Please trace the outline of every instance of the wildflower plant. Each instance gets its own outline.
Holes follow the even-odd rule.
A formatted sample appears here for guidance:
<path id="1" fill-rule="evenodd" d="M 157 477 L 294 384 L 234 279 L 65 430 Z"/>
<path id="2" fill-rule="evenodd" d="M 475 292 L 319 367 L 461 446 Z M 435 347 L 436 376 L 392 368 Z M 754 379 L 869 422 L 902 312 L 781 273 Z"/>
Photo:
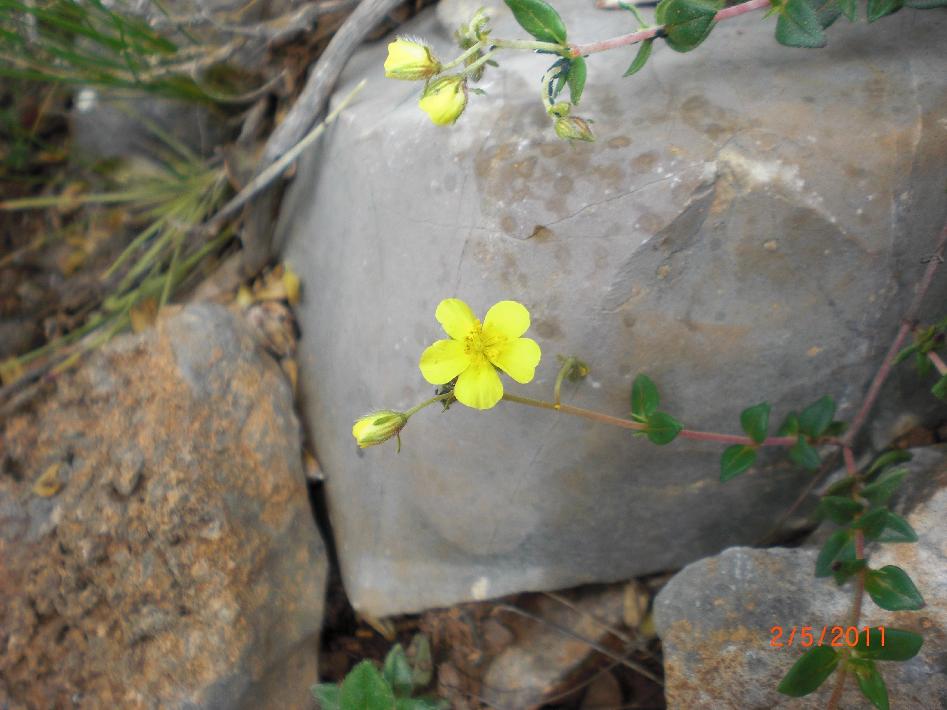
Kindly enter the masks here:
<path id="1" fill-rule="evenodd" d="M 634 4 L 619 0 L 616 7 L 628 11 L 638 28 L 630 33 L 582 45 L 569 41 L 568 29 L 557 11 L 544 0 L 504 0 L 522 29 L 532 36 L 533 40 L 493 38 L 486 11 L 482 8 L 454 34 L 462 54 L 445 64 L 438 61 L 423 40 L 402 37 L 389 44 L 385 70 L 387 78 L 425 81 L 419 104 L 437 126 L 454 124 L 466 108 L 468 92 L 485 93 L 469 85 L 481 79 L 487 66 L 498 66 L 495 57 L 500 50 L 523 50 L 556 57 L 550 67 L 542 74 L 540 96 L 557 136 L 568 141 L 595 141 L 590 119 L 571 115 L 573 107 L 580 103 L 587 77 L 586 57 L 596 53 L 640 45 L 623 77 L 633 76 L 647 65 L 655 41 L 662 40 L 674 51 L 689 53 L 705 41 L 717 23 L 754 11 L 766 10 L 766 17 L 776 15 L 775 39 L 782 45 L 800 48 L 820 48 L 827 44 L 825 31 L 842 16 L 854 23 L 859 16 L 859 0 L 752 0 L 728 6 L 725 0 L 660 0 L 655 8 L 654 23 L 648 23 Z M 947 0 L 865 0 L 865 15 L 869 23 L 905 8 L 926 9 L 947 6 Z M 570 92 L 568 102 L 559 98 L 566 86 Z"/>
<path id="2" fill-rule="evenodd" d="M 390 438 L 398 438 L 414 414 L 437 401 L 446 409 L 454 402 L 479 410 L 490 410 L 503 401 L 549 410 L 627 429 L 659 446 L 681 438 L 727 445 L 720 457 L 720 482 L 730 481 L 753 468 L 762 447 L 782 447 L 793 464 L 814 473 L 827 469 L 822 453 L 829 446 L 842 452 L 846 475 L 824 491 L 817 514 L 839 526 L 822 547 L 815 566 L 815 577 L 833 577 L 839 586 L 852 583 L 853 602 L 848 627 L 858 627 L 864 594 L 868 595 L 878 607 L 891 611 L 915 611 L 924 607 L 924 598 L 906 571 L 894 565 L 872 568 L 866 554 L 866 543 L 914 543 L 919 538 L 908 522 L 888 508 L 888 502 L 908 472 L 898 465 L 910 456 L 898 450 L 886 452 L 861 471 L 856 465 L 853 446 L 893 365 L 913 357 L 922 375 L 939 374 L 931 393 L 942 399 L 947 398 L 947 368 L 940 354 L 947 338 L 947 318 L 929 326 L 920 326 L 914 320 L 947 246 L 947 230 L 945 226 L 896 337 L 851 424 L 835 419 L 836 401 L 826 394 L 799 411 L 788 411 L 775 434 L 771 434 L 771 404 L 764 401 L 745 408 L 740 415 L 741 435 L 690 430 L 674 415 L 660 409 L 661 400 L 657 384 L 645 374 L 638 374 L 631 385 L 628 416 L 622 417 L 570 405 L 561 401 L 561 385 L 566 378 L 575 381 L 587 376 L 590 368 L 575 356 L 561 357 L 551 401 L 530 398 L 506 391 L 498 373 L 503 372 L 522 385 L 531 382 L 541 357 L 540 345 L 524 336 L 531 322 L 527 308 L 516 301 L 501 301 L 490 308 L 481 324 L 467 304 L 456 298 L 444 299 L 434 314 L 449 338 L 437 341 L 422 352 L 418 366 L 425 380 L 438 386 L 433 396 L 406 411 L 382 410 L 357 420 L 352 433 L 360 447 L 375 446 Z M 837 709 L 848 674 L 853 675 L 862 693 L 880 710 L 889 708 L 889 699 L 878 662 L 910 660 L 919 652 L 924 639 L 914 631 L 886 626 L 867 630 L 850 648 L 814 645 L 795 662 L 777 688 L 782 693 L 796 698 L 814 692 L 834 673 L 837 679 L 827 707 Z M 915 343 L 903 346 L 913 331 Z"/>

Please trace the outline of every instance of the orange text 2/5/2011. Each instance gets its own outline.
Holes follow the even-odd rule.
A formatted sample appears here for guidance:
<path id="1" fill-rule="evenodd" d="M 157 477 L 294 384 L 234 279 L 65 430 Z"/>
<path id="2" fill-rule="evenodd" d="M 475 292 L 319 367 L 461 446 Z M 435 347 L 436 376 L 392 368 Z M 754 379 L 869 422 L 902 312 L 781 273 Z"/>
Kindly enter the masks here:
<path id="1" fill-rule="evenodd" d="M 797 645 L 804 647 L 828 645 L 834 647 L 869 647 L 874 645 L 885 646 L 885 627 L 864 627 L 860 629 L 854 626 L 823 626 L 819 627 L 811 626 L 791 627 L 773 626 L 770 630 L 771 637 L 770 646 L 775 648 L 790 647 Z"/>

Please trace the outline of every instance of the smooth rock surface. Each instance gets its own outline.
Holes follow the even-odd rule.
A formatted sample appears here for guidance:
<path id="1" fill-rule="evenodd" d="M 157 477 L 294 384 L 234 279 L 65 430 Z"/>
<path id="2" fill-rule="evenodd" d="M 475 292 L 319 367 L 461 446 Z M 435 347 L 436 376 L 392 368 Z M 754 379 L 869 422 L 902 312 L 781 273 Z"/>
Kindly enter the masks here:
<path id="1" fill-rule="evenodd" d="M 905 11 L 871 25 L 838 22 L 824 51 L 793 50 L 775 44 L 772 25 L 753 15 L 722 23 L 693 55 L 659 48 L 641 76 L 621 80 L 634 51 L 592 55 L 580 114 L 594 119 L 597 143 L 569 145 L 556 139 L 538 98 L 539 77 L 549 61 L 528 53 L 504 53 L 456 126 L 436 128 L 417 107 L 418 84 L 383 79 L 384 42 L 354 56 L 338 89 L 340 97 L 365 75 L 370 84 L 303 163 L 284 205 L 279 230 L 285 256 L 303 278 L 300 367 L 307 427 L 323 467 L 345 585 L 355 608 L 378 616 L 514 592 L 616 580 L 675 567 L 762 536 L 809 476 L 778 460 L 725 486 L 718 484 L 720 446 L 679 442 L 660 449 L 613 428 L 505 403 L 486 413 L 455 406 L 446 414 L 426 409 L 410 421 L 398 456 L 393 445 L 358 451 L 350 435 L 353 418 L 377 407 L 408 408 L 432 393 L 417 369 L 422 349 L 443 335 L 433 316 L 441 298 L 462 297 L 481 315 L 496 301 L 513 298 L 528 306 L 544 357 L 529 387 L 505 381 L 509 391 L 550 399 L 559 354 L 577 354 L 592 366 L 590 380 L 564 389 L 565 401 L 619 415 L 627 413 L 631 379 L 644 370 L 659 384 L 665 407 L 693 428 L 738 432 L 739 411 L 766 398 L 776 420 L 827 392 L 838 400 L 840 418 L 851 418 L 895 331 L 945 216 L 947 134 L 940 122 L 947 107 L 943 66 L 944 13 Z M 556 3 L 574 39 L 585 41 L 611 36 L 632 25 L 577 0 Z M 445 32 L 429 12 L 401 30 L 431 39 L 441 58 L 454 56 Z M 920 384 L 911 374 L 896 377 L 884 405 L 896 410 Z M 947 282 L 937 280 L 926 315 L 941 317 Z M 507 12 L 495 24 L 498 37 L 521 37 Z"/>
<path id="2" fill-rule="evenodd" d="M 655 599 L 655 619 L 665 654 L 666 695 L 669 708 L 738 708 L 748 710 L 771 708 L 824 708 L 836 679 L 832 678 L 814 694 L 795 700 L 777 693 L 776 686 L 804 649 L 797 647 L 772 648 L 773 626 L 782 626 L 784 644 L 793 627 L 813 626 L 820 636 L 823 626 L 846 625 L 852 598 L 851 584 L 839 589 L 831 579 L 816 579 L 813 575 L 818 549 L 769 549 L 731 548 L 716 556 L 690 564 L 674 577 Z M 923 635 L 925 641 L 918 656 L 905 663 L 879 662 L 893 708 L 936 710 L 947 706 L 947 678 L 942 661 L 947 653 L 947 491 L 947 459 L 941 454 L 937 465 L 924 471 L 926 478 L 938 482 L 941 489 L 906 516 L 919 537 L 919 543 L 875 545 L 868 548 L 870 566 L 876 569 L 892 563 L 909 573 L 927 604 L 920 611 L 890 612 L 878 608 L 866 594 L 860 627 L 881 625 L 912 630 Z M 841 706 L 852 710 L 872 707 L 849 678 Z"/>
<path id="3" fill-rule="evenodd" d="M 12 710 L 58 708 L 307 708 L 311 703 L 307 687 L 317 680 L 317 655 L 326 573 L 326 554 L 312 516 L 302 471 L 299 429 L 290 388 L 276 363 L 257 346 L 247 326 L 219 306 L 193 305 L 159 322 L 157 331 L 116 339 L 75 373 L 57 379 L 56 391 L 33 410 L 16 413 L 0 425 L 0 707 Z M 37 479 L 46 472 L 49 496 L 37 495 Z"/>

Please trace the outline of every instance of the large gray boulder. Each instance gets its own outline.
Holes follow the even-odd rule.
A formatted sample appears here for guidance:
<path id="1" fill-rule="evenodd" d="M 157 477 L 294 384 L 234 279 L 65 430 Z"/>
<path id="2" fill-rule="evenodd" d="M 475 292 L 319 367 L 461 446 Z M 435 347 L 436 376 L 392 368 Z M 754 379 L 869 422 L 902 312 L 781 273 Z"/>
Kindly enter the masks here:
<path id="1" fill-rule="evenodd" d="M 824 51 L 779 47 L 758 14 L 721 24 L 702 48 L 685 56 L 661 47 L 640 77 L 620 80 L 634 50 L 592 56 L 581 114 L 595 119 L 596 143 L 569 145 L 557 139 L 539 101 L 539 77 L 550 59 L 525 53 L 504 53 L 456 126 L 435 128 L 417 107 L 418 84 L 383 79 L 384 42 L 354 56 L 338 89 L 343 96 L 364 76 L 370 84 L 300 168 L 283 207 L 279 232 L 286 257 L 303 277 L 301 379 L 308 430 L 327 475 L 328 503 L 346 586 L 355 608 L 380 616 L 514 592 L 614 580 L 671 568 L 761 536 L 809 477 L 777 458 L 729 485 L 718 484 L 719 446 L 680 441 L 661 449 L 614 428 L 506 403 L 486 413 L 455 406 L 446 414 L 424 410 L 405 429 L 400 456 L 390 446 L 358 451 L 351 436 L 352 418 L 379 407 L 407 408 L 432 393 L 418 371 L 418 356 L 442 334 L 433 316 L 440 299 L 458 296 L 482 315 L 496 300 L 515 299 L 528 306 L 544 356 L 531 386 L 505 382 L 509 391 L 549 398 L 558 367 L 555 354 L 577 354 L 592 366 L 588 381 L 563 389 L 568 402 L 624 416 L 633 376 L 644 370 L 659 383 L 666 407 L 692 428 L 737 431 L 740 409 L 767 399 L 775 419 L 827 392 L 839 400 L 839 416 L 850 419 L 892 337 L 945 215 L 947 135 L 943 127 L 945 13 L 905 11 L 873 25 L 838 23 Z M 587 42 L 631 29 L 621 15 L 591 11 L 585 1 L 556 2 L 574 38 Z M 430 38 L 442 59 L 453 56 L 446 31 L 427 13 L 402 31 Z M 919 381 L 910 375 L 892 385 L 885 406 L 900 407 Z M 497 37 L 522 37 L 506 11 L 494 22 Z M 947 289 L 941 278 L 928 302 L 942 305 Z"/>

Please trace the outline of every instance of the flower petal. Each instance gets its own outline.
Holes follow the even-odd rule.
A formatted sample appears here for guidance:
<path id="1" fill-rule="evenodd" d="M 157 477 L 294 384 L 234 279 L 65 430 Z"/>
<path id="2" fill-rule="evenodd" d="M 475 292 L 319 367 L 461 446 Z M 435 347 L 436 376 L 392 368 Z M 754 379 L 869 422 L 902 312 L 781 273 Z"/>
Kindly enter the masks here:
<path id="1" fill-rule="evenodd" d="M 530 325 L 530 316 L 528 310 L 520 303 L 513 301 L 501 301 L 491 307 L 486 314 L 483 325 L 484 340 L 489 341 L 518 338 L 524 334 Z"/>
<path id="2" fill-rule="evenodd" d="M 541 351 L 539 346 L 534 340 L 527 338 L 517 338 L 506 342 L 499 346 L 491 358 L 491 362 L 502 370 L 518 383 L 524 384 L 532 380 L 541 357 Z"/>
<path id="3" fill-rule="evenodd" d="M 423 377 L 431 384 L 445 384 L 465 370 L 471 363 L 471 357 L 465 352 L 463 344 L 455 340 L 439 340 L 427 348 L 422 354 L 419 364 Z"/>
<path id="4" fill-rule="evenodd" d="M 474 359 L 470 366 L 460 374 L 454 389 L 454 395 L 459 402 L 469 407 L 482 410 L 491 408 L 499 402 L 503 394 L 503 387 L 495 368 L 484 357 Z"/>
<path id="5" fill-rule="evenodd" d="M 470 308 L 465 302 L 455 298 L 442 300 L 436 310 L 435 317 L 449 336 L 456 340 L 463 341 L 475 327 L 479 326 L 479 322 Z"/>

